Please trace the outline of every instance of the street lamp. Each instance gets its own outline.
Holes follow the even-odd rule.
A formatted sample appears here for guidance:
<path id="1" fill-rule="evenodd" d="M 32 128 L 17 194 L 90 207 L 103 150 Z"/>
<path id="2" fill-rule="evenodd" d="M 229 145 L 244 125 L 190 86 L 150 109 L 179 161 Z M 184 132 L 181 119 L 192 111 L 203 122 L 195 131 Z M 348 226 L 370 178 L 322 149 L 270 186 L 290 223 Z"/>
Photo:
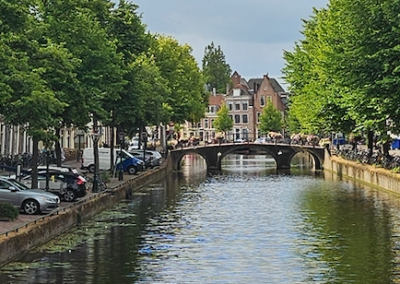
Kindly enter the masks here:
<path id="1" fill-rule="evenodd" d="M 148 137 L 147 132 L 142 132 L 142 140 L 144 145 L 143 146 L 143 152 L 144 166 L 146 166 L 146 153 L 147 141 Z"/>
<path id="2" fill-rule="evenodd" d="M 122 153 L 123 145 L 125 138 L 125 132 L 122 131 L 120 132 L 119 133 L 120 151 L 119 153 L 120 161 L 118 169 L 119 167 L 119 173 L 118 180 L 121 181 L 123 180 L 123 172 L 122 157 Z"/>
<path id="3" fill-rule="evenodd" d="M 95 167 L 93 178 L 93 192 L 98 192 L 98 166 L 99 168 L 98 159 L 98 155 L 94 155 Z M 95 130 L 96 131 L 92 132 L 91 136 L 93 143 L 94 147 L 92 148 L 97 148 L 98 150 L 98 142 L 101 135 L 101 134 L 99 131 Z"/>
<path id="4" fill-rule="evenodd" d="M 50 156 L 49 149 L 46 149 L 46 180 L 45 191 L 49 191 L 49 170 Z"/>

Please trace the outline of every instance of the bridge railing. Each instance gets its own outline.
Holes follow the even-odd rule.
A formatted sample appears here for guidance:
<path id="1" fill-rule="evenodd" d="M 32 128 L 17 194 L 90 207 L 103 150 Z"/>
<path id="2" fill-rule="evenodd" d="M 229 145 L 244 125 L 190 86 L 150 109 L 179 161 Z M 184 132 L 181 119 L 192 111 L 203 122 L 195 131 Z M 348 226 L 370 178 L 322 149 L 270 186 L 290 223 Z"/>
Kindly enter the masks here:
<path id="1" fill-rule="evenodd" d="M 239 136 L 242 134 L 234 133 L 228 133 L 222 137 L 216 137 L 207 139 L 206 137 L 200 137 L 200 139 L 180 139 L 174 148 L 180 148 L 196 146 L 205 146 L 210 145 L 231 143 L 235 144 L 242 143 L 270 144 L 282 144 L 295 145 L 314 146 L 318 146 L 318 141 L 310 142 L 305 141 L 301 140 L 293 140 L 288 137 L 272 137 L 266 136 L 252 139 L 254 138 L 249 134 L 246 136 Z"/>

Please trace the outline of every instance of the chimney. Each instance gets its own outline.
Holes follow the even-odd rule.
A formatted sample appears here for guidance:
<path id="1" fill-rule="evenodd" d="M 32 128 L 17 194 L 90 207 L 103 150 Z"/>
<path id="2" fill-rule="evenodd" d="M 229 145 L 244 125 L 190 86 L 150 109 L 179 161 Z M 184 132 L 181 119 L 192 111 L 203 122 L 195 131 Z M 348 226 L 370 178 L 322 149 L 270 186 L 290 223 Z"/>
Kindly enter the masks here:
<path id="1" fill-rule="evenodd" d="M 212 94 L 213 92 L 213 96 L 217 95 L 216 94 L 216 88 L 214 86 L 213 90 Z"/>

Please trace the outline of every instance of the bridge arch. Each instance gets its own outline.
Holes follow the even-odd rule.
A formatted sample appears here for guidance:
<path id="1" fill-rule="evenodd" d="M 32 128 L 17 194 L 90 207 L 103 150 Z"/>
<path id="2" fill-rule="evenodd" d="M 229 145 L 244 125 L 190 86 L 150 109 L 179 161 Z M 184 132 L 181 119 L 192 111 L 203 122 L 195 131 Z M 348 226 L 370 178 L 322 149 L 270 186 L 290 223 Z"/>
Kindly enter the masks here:
<path id="1" fill-rule="evenodd" d="M 176 156 L 176 161 L 174 161 L 174 169 L 177 170 L 181 170 L 181 166 L 183 158 L 188 155 L 194 154 L 202 157 L 205 161 L 208 170 L 209 166 L 208 167 L 209 163 L 207 160 L 207 155 L 204 155 L 204 153 L 197 151 L 194 150 L 196 149 L 189 149 L 189 151 L 181 151 L 181 153 L 180 154 Z M 193 151 L 190 151 L 191 150 Z"/>

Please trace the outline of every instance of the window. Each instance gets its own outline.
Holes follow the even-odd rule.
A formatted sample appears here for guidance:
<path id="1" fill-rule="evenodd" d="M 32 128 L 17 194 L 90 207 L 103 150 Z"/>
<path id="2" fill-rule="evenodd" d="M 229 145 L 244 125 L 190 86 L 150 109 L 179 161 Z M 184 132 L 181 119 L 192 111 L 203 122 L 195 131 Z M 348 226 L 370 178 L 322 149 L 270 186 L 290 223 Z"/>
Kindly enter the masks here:
<path id="1" fill-rule="evenodd" d="M 210 127 L 213 128 L 214 128 L 214 119 L 211 119 L 211 123 Z"/>
<path id="2" fill-rule="evenodd" d="M 245 115 L 242 115 L 242 123 L 247 124 L 248 122 L 248 118 L 247 114 L 243 114 Z"/>
<path id="3" fill-rule="evenodd" d="M 242 110 L 247 111 L 248 110 L 248 106 L 247 102 L 243 102 L 242 105 Z"/>
<path id="4" fill-rule="evenodd" d="M 215 113 L 215 107 L 214 106 L 210 106 L 210 108 L 209 112 L 211 113 Z"/>
<path id="5" fill-rule="evenodd" d="M 233 120 L 233 116 L 231 115 L 229 115 L 230 119 Z"/>
<path id="6" fill-rule="evenodd" d="M 235 110 L 240 110 L 240 103 L 236 102 L 238 103 L 235 103 Z"/>
<path id="7" fill-rule="evenodd" d="M 235 115 L 235 123 L 240 123 L 240 115 Z"/>
<path id="8" fill-rule="evenodd" d="M 261 107 L 265 106 L 265 96 L 261 96 L 260 99 L 260 105 Z"/>
<path id="9" fill-rule="evenodd" d="M 268 102 L 272 102 L 272 96 L 267 96 L 267 100 Z"/>
<path id="10" fill-rule="evenodd" d="M 204 122 L 205 128 L 208 128 L 209 127 L 208 123 L 208 119 L 205 119 Z"/>
<path id="11" fill-rule="evenodd" d="M 228 104 L 229 110 L 230 111 L 234 110 L 233 109 L 232 103 L 230 103 Z"/>
<path id="12" fill-rule="evenodd" d="M 261 114 L 259 111 L 257 114 L 257 123 L 260 123 L 260 118 Z"/>

